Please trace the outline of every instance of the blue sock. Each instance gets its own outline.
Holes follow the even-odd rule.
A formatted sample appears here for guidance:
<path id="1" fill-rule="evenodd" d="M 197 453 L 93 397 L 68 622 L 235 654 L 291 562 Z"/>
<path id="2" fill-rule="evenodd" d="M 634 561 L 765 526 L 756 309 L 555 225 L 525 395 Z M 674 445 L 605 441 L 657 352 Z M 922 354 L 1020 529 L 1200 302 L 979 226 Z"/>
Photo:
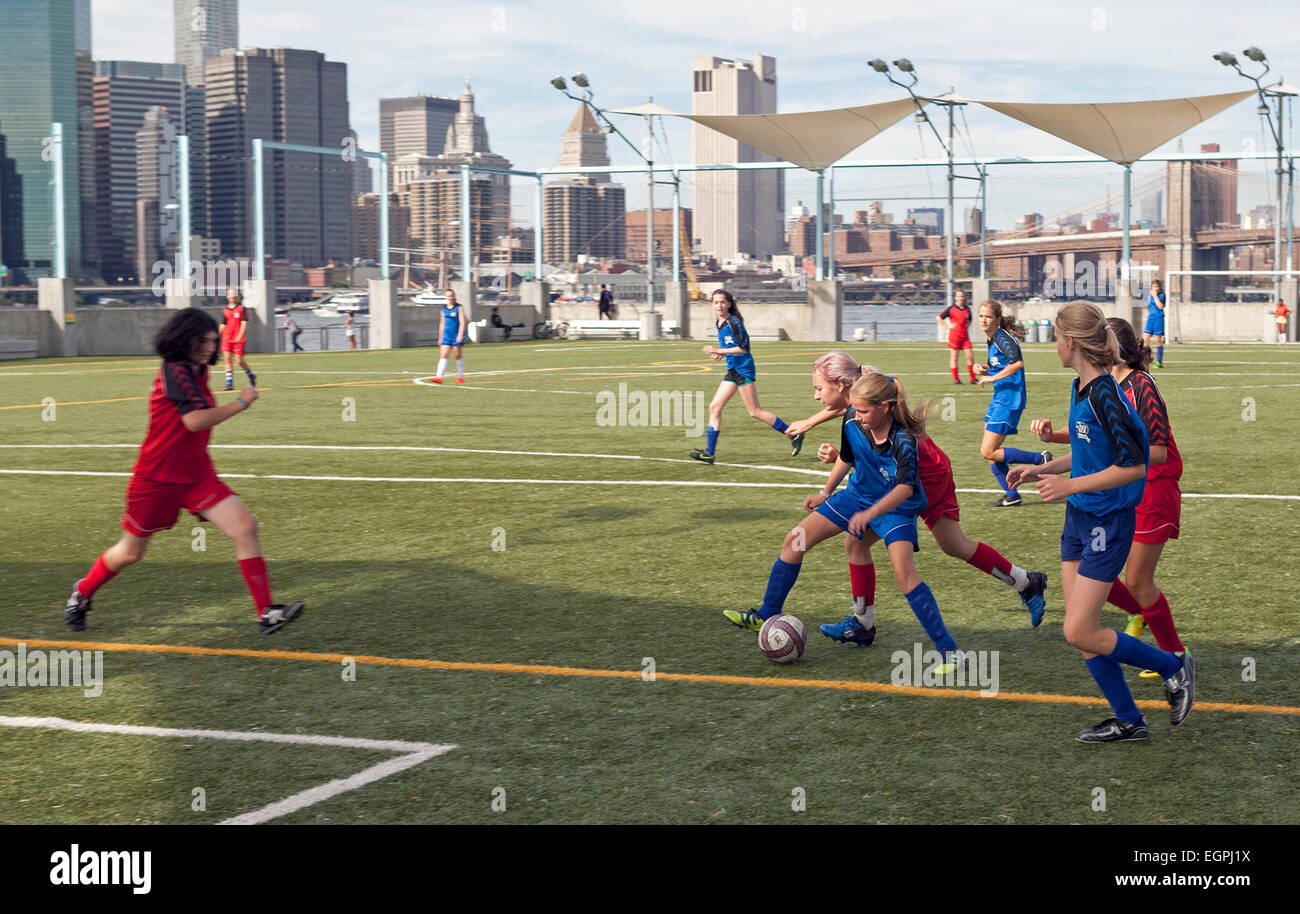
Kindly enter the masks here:
<path id="1" fill-rule="evenodd" d="M 1012 495 L 1014 494 L 1007 484 L 1007 475 L 1009 468 L 1006 462 L 998 462 L 990 465 L 990 468 L 998 483 L 1007 495 Z"/>
<path id="2" fill-rule="evenodd" d="M 1044 462 L 1040 453 L 1004 446 L 1004 464 L 1008 465 L 1015 464 L 1031 464 L 1038 465 Z"/>
<path id="3" fill-rule="evenodd" d="M 710 454 L 714 454 L 719 433 L 719 430 L 711 426 L 706 426 L 706 453 Z"/>
<path id="4" fill-rule="evenodd" d="M 1167 652 L 1117 630 L 1117 640 L 1115 648 L 1109 656 L 1112 661 L 1159 672 L 1163 678 L 1168 678 L 1176 674 L 1181 667 L 1181 660 L 1172 653 Z"/>
<path id="5" fill-rule="evenodd" d="M 1085 660 L 1086 667 L 1097 683 L 1114 712 L 1116 717 L 1128 723 L 1139 723 L 1142 719 L 1142 715 L 1135 703 L 1119 663 L 1110 657 L 1099 655 Z"/>
<path id="6" fill-rule="evenodd" d="M 926 584 L 923 582 L 905 596 L 914 613 L 933 642 L 937 650 L 944 652 L 957 650 L 957 644 L 946 628 L 933 594 Z"/>
<path id="7" fill-rule="evenodd" d="M 1157 362 L 1163 362 L 1163 345 L 1159 345 L 1157 348 L 1157 353 L 1156 358 Z"/>
<path id="8" fill-rule="evenodd" d="M 767 587 L 759 614 L 764 620 L 781 613 L 784 602 L 799 574 L 802 564 L 790 564 L 778 558 L 772 567 Z"/>
<path id="9" fill-rule="evenodd" d="M 776 431 L 783 434 L 789 425 L 779 418 L 781 417 L 776 417 L 772 427 Z"/>

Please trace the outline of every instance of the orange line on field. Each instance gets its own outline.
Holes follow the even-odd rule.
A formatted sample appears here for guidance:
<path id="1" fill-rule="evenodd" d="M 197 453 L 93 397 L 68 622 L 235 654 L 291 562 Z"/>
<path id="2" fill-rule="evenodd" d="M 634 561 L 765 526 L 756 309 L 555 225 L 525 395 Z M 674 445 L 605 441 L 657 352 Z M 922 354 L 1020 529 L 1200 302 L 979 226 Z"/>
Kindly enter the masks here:
<path id="1" fill-rule="evenodd" d="M 145 397 L 139 396 L 129 397 L 84 401 L 56 401 L 54 405 L 59 406 L 101 404 L 105 403 L 135 401 L 146 399 Z M 40 403 L 36 404 L 13 405 L 0 407 L 0 411 L 7 410 L 34 408 L 43 408 L 49 404 Z"/>
<path id="2" fill-rule="evenodd" d="M 396 658 L 338 653 L 205 647 L 183 645 L 0 638 L 0 644 L 61 649 L 173 654 L 196 656 L 224 656 L 338 663 L 348 660 L 361 664 L 453 671 L 468 671 L 576 677 L 639 680 L 643 675 L 643 670 L 617 670 L 509 663 L 443 661 L 420 658 Z M 970 698 L 1030 703 L 1105 706 L 1103 698 L 1045 693 L 1000 692 L 986 697 L 977 690 L 896 685 L 869 681 L 805 679 L 708 674 L 655 672 L 655 681 L 764 686 L 768 687 L 825 689 L 938 698 Z M 1222 702 L 1196 702 L 1195 709 L 1243 713 L 1247 712 L 1300 716 L 1300 707 Z M 1137 706 L 1152 709 L 1168 708 L 1167 702 L 1159 700 L 1137 700 Z"/>

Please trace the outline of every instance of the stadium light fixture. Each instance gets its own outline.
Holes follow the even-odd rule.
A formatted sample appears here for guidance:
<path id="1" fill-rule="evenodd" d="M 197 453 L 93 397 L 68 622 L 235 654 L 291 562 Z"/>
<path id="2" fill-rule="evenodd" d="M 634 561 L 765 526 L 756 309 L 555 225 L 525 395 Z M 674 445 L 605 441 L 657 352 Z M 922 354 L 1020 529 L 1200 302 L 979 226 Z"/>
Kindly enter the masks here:
<path id="1" fill-rule="evenodd" d="M 563 91 L 567 90 L 567 83 L 563 78 L 557 75 L 550 81 L 551 85 L 558 90 Z"/>
<path id="2" fill-rule="evenodd" d="M 581 88 L 589 88 L 590 83 L 585 74 L 580 72 L 576 74 L 572 77 L 574 83 Z"/>
<path id="3" fill-rule="evenodd" d="M 884 73 L 888 73 L 889 69 L 888 65 L 883 59 L 875 58 L 867 63 L 877 72 Z"/>
<path id="4" fill-rule="evenodd" d="M 1261 63 L 1266 61 L 1266 55 L 1258 47 L 1252 46 L 1252 47 L 1245 49 L 1242 53 L 1252 61 Z"/>
<path id="5" fill-rule="evenodd" d="M 1238 62 L 1236 56 L 1227 51 L 1223 51 L 1213 55 L 1213 59 L 1225 66 L 1236 66 Z"/>
<path id="6" fill-rule="evenodd" d="M 900 71 L 909 73 L 913 72 L 913 66 L 909 59 L 905 58 L 901 58 L 892 62 Z"/>

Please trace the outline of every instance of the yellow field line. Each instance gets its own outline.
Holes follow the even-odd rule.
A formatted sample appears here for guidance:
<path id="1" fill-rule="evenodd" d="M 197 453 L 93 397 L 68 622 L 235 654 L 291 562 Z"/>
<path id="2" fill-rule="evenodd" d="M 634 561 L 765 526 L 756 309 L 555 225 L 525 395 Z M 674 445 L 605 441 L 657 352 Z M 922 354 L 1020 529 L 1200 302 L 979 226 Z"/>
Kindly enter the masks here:
<path id="1" fill-rule="evenodd" d="M 639 680 L 643 675 L 643 670 L 616 670 L 508 663 L 442 661 L 422 658 L 397 658 L 336 653 L 203 647 L 183 645 L 0 638 L 0 644 L 61 649 L 278 659 L 338 663 L 349 660 L 360 664 L 454 671 L 468 671 L 556 676 Z M 976 690 L 893 685 L 879 682 L 656 672 L 655 681 L 764 686 L 768 687 L 825 689 L 938 698 L 969 698 L 1030 703 L 1105 706 L 1103 698 L 1043 693 L 1000 692 L 986 697 Z M 1261 713 L 1300 716 L 1300 707 L 1220 702 L 1196 702 L 1195 709 L 1244 713 Z M 1156 710 L 1168 707 L 1166 701 L 1145 699 L 1136 701 L 1138 706 Z"/>

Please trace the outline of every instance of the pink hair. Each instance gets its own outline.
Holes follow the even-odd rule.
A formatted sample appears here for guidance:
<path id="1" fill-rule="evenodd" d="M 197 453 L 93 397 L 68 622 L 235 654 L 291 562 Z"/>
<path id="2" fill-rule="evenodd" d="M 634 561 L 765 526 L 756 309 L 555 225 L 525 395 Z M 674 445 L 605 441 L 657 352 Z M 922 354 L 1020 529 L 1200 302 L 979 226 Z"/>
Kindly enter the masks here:
<path id="1" fill-rule="evenodd" d="M 813 366 L 814 372 L 819 373 L 832 383 L 846 387 L 851 387 L 864 372 L 877 370 L 871 366 L 861 366 L 849 355 L 840 351 L 833 351 L 817 359 Z"/>

